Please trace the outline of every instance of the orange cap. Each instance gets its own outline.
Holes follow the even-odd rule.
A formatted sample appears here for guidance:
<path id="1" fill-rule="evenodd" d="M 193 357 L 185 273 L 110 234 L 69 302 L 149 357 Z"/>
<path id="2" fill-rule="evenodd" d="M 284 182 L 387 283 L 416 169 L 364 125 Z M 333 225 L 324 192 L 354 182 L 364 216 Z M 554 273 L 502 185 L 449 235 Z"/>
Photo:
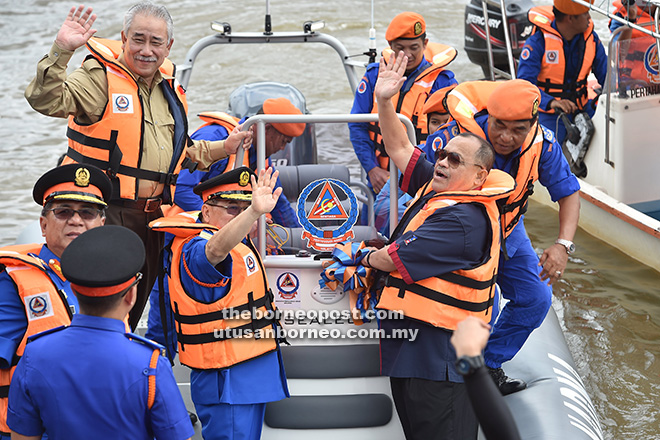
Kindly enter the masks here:
<path id="1" fill-rule="evenodd" d="M 263 102 L 263 110 L 264 114 L 273 115 L 302 115 L 301 111 L 291 103 L 288 99 L 283 97 L 275 99 L 268 99 Z M 305 123 L 273 123 L 272 125 L 281 133 L 286 136 L 295 137 L 302 135 L 305 129 Z"/>
<path id="2" fill-rule="evenodd" d="M 516 79 L 503 82 L 492 92 L 487 102 L 487 109 L 489 114 L 495 118 L 507 121 L 524 120 L 528 120 L 533 118 L 537 115 L 541 97 L 538 87 L 527 81 L 522 79 Z"/>
<path id="3" fill-rule="evenodd" d="M 448 113 L 445 103 L 445 99 L 448 93 L 456 87 L 456 84 L 450 86 L 442 88 L 433 93 L 427 100 L 424 105 L 422 111 L 425 114 L 433 113 L 446 114 Z"/>
<path id="4" fill-rule="evenodd" d="M 388 27 L 385 36 L 386 40 L 389 42 L 399 39 L 413 39 L 421 37 L 425 32 L 426 28 L 424 19 L 421 15 L 413 12 L 403 12 L 394 17 Z"/>
<path id="5" fill-rule="evenodd" d="M 568 15 L 579 15 L 588 12 L 589 8 L 580 4 L 576 3 L 571 0 L 554 0 L 554 7 L 561 12 Z M 583 0 L 592 4 L 593 4 L 594 0 Z"/>

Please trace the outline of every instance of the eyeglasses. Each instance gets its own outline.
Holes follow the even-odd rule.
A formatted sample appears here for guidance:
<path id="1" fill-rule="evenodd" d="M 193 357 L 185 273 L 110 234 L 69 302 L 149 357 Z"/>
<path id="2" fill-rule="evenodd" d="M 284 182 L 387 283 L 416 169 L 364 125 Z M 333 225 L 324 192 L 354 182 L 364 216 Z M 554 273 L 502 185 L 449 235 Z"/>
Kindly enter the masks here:
<path id="1" fill-rule="evenodd" d="M 219 205 L 208 203 L 206 204 L 210 206 L 222 208 L 226 210 L 228 214 L 232 216 L 236 216 L 242 212 L 247 209 L 247 207 L 243 207 L 236 205 Z"/>
<path id="2" fill-rule="evenodd" d="M 76 210 L 71 208 L 61 207 L 56 208 L 46 209 L 46 211 L 51 211 L 58 220 L 68 221 L 77 213 L 83 221 L 91 221 L 96 219 L 101 215 L 102 211 L 98 209 L 92 208 L 83 208 Z"/>
<path id="3" fill-rule="evenodd" d="M 441 160 L 447 159 L 448 163 L 451 168 L 458 168 L 462 164 L 469 165 L 473 165 L 481 168 L 485 168 L 481 165 L 467 162 L 463 161 L 460 155 L 454 152 L 449 152 L 442 148 L 438 148 L 435 152 L 435 158 L 436 162 Z"/>
<path id="4" fill-rule="evenodd" d="M 139 283 L 143 276 L 144 275 L 140 272 L 138 272 L 135 277 L 135 280 L 126 288 L 121 292 L 120 292 L 122 297 L 126 295 L 131 288 Z"/>

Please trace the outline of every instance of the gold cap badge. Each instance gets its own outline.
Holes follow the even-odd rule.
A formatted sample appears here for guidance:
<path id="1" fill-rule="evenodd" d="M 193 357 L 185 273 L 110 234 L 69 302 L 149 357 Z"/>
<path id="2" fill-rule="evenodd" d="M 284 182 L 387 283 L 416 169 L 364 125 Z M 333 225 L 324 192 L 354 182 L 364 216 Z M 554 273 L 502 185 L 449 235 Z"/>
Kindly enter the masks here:
<path id="1" fill-rule="evenodd" d="M 250 178 L 250 174 L 246 171 L 244 171 L 240 174 L 239 181 L 240 182 L 238 182 L 240 186 L 247 186 L 249 182 Z"/>
<path id="2" fill-rule="evenodd" d="M 75 185 L 81 187 L 85 187 L 89 186 L 90 180 L 90 173 L 88 169 L 86 168 L 80 168 L 76 170 L 75 177 L 75 182 L 74 180 Z"/>
<path id="3" fill-rule="evenodd" d="M 416 22 L 414 25 L 414 34 L 416 35 L 420 35 L 422 32 L 422 26 L 421 22 Z"/>
<path id="4" fill-rule="evenodd" d="M 536 116 L 538 112 L 539 105 L 539 101 L 538 98 L 536 98 L 533 104 L 532 113 L 532 117 L 536 117 Z"/>

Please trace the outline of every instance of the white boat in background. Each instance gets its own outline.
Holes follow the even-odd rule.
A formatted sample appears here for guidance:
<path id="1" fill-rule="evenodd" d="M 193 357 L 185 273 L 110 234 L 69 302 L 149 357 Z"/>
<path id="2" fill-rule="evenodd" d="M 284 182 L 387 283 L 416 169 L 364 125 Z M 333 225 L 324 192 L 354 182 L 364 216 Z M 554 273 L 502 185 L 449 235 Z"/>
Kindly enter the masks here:
<path id="1" fill-rule="evenodd" d="M 581 205 L 579 227 L 590 234 L 653 269 L 660 271 L 660 175 L 658 168 L 660 141 L 660 71 L 658 63 L 658 48 L 660 35 L 614 15 L 609 9 L 603 9 L 581 0 L 572 0 L 576 3 L 591 7 L 591 11 L 625 24 L 613 33 L 609 45 L 608 81 L 600 96 L 596 112 L 592 120 L 595 131 L 586 152 L 582 152 L 586 175 L 579 174 Z M 615 36 L 627 27 L 631 27 L 648 35 L 640 40 L 646 48 L 645 59 L 637 61 L 644 64 L 645 77 L 631 78 L 622 74 L 618 61 L 620 53 L 625 56 L 626 47 Z M 494 54 L 495 68 L 490 70 L 510 78 L 505 66 L 507 50 L 489 45 L 488 49 Z M 543 186 L 535 184 L 534 200 L 557 209 Z M 525 4 L 519 0 L 500 1 L 488 0 L 490 14 L 509 8 L 509 4 Z M 520 27 L 518 17 L 509 28 L 516 29 L 513 24 Z M 652 0 L 648 3 L 660 5 L 660 0 Z M 483 56 L 480 62 L 488 62 L 490 58 Z M 490 72 L 486 65 L 483 72 Z"/>

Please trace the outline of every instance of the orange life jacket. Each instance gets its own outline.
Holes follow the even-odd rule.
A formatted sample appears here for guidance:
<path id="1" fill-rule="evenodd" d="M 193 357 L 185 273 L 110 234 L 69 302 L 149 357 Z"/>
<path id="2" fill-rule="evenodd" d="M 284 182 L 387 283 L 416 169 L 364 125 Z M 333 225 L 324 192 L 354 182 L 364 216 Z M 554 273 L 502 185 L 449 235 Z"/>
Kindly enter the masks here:
<path id="1" fill-rule="evenodd" d="M 388 276 L 377 306 L 384 309 L 403 312 L 406 317 L 428 323 L 434 326 L 454 330 L 459 322 L 469 316 L 474 316 L 488 323 L 492 316 L 492 308 L 500 250 L 499 213 L 497 201 L 507 196 L 514 189 L 514 182 L 511 176 L 499 170 L 491 170 L 482 188 L 477 190 L 437 193 L 428 200 L 424 206 L 410 221 L 403 232 L 414 231 L 431 215 L 438 210 L 460 203 L 471 203 L 483 205 L 488 215 L 490 228 L 489 232 L 490 240 L 488 254 L 481 263 L 474 267 L 455 271 L 418 281 L 413 284 L 407 284 L 397 270 Z M 418 192 L 411 208 L 422 201 L 422 196 L 431 192 L 430 181 Z"/>
<path id="2" fill-rule="evenodd" d="M 528 20 L 543 32 L 545 43 L 545 52 L 537 82 L 539 88 L 557 99 L 571 99 L 582 111 L 589 98 L 588 94 L 587 79 L 592 67 L 595 57 L 597 48 L 593 31 L 593 24 L 591 20 L 588 29 L 582 34 L 585 42 L 585 52 L 575 84 L 567 85 L 566 76 L 566 63 L 562 35 L 555 29 L 551 25 L 555 18 L 551 6 L 540 6 L 532 8 L 528 11 Z"/>
<path id="3" fill-rule="evenodd" d="M 618 42 L 620 54 L 619 61 L 619 77 L 633 79 L 655 84 L 660 83 L 660 69 L 658 63 L 658 54 L 656 40 L 652 37 L 636 29 L 631 29 L 631 36 L 629 40 L 622 41 L 620 38 Z M 654 20 L 647 11 L 637 6 L 637 23 L 648 30 L 655 31 Z M 614 13 L 627 18 L 627 7 L 623 6 L 619 0 L 612 2 L 615 9 Z"/>
<path id="4" fill-rule="evenodd" d="M 0 249 L 0 263 L 17 287 L 17 292 L 26 309 L 27 326 L 25 333 L 15 352 L 8 369 L 0 369 L 0 434 L 9 435 L 10 431 L 6 423 L 9 386 L 17 364 L 23 354 L 28 337 L 57 327 L 70 324 L 72 315 L 64 292 L 59 290 L 48 274 L 45 262 L 38 258 L 28 255 L 28 252 L 37 255 L 43 246 L 39 244 L 29 245 L 11 246 Z"/>
<path id="5" fill-rule="evenodd" d="M 233 129 L 239 125 L 239 119 L 232 116 L 224 112 L 204 112 L 197 115 L 206 123 L 199 127 L 200 128 L 213 124 L 223 126 L 230 134 Z M 228 157 L 228 161 L 224 173 L 230 171 L 234 168 L 236 160 L 236 154 L 233 154 Z M 249 155 L 246 150 L 243 155 L 243 166 L 249 167 Z"/>
<path id="6" fill-rule="evenodd" d="M 399 92 L 392 97 L 392 101 L 396 102 L 395 111 L 409 117 L 416 131 L 417 144 L 421 144 L 428 135 L 427 115 L 423 113 L 423 106 L 430 94 L 434 83 L 437 77 L 444 69 L 450 63 L 457 57 L 457 50 L 450 46 L 438 43 L 428 43 L 423 56 L 432 64 L 418 74 L 413 81 L 408 83 L 408 88 Z M 386 153 L 378 123 L 369 123 L 370 138 L 374 141 L 376 154 L 381 168 L 389 169 L 389 159 Z M 383 56 L 387 62 L 393 53 L 389 47 L 383 51 Z M 374 95 L 372 110 L 372 114 L 378 114 L 377 102 Z"/>
<path id="7" fill-rule="evenodd" d="M 198 113 L 198 117 L 206 122 L 197 129 L 210 125 L 219 125 L 225 128 L 230 134 L 233 129 L 239 125 L 239 119 L 232 116 L 224 112 L 203 112 L 199 114 Z"/>
<path id="8" fill-rule="evenodd" d="M 643 27 L 653 31 L 655 30 L 653 22 L 654 20 L 645 9 L 636 6 L 637 10 L 637 16 L 636 23 L 643 26 Z M 628 6 L 624 6 L 620 0 L 615 0 L 611 3 L 614 9 L 613 13 L 619 15 L 624 18 L 628 18 Z M 631 29 L 632 33 L 632 38 L 644 37 L 648 36 L 648 35 L 636 29 Z M 612 23 L 611 19 L 608 26 Z"/>
<path id="9" fill-rule="evenodd" d="M 203 369 L 227 368 L 271 352 L 277 349 L 273 325 L 275 321 L 273 297 L 268 285 L 265 270 L 258 253 L 248 238 L 247 244 L 240 243 L 230 253 L 233 264 L 230 290 L 224 297 L 212 303 L 202 303 L 190 296 L 182 284 L 180 270 L 188 270 L 182 255 L 184 244 L 198 235 L 208 239 L 212 236 L 207 230 L 218 230 L 214 226 L 196 222 L 199 213 L 189 212 L 173 217 L 161 218 L 150 223 L 150 227 L 155 230 L 173 233 L 175 237 L 171 245 L 172 259 L 168 281 L 172 308 L 174 315 L 181 363 L 192 368 Z M 238 339 L 226 330 L 236 329 L 251 332 Z M 209 289 L 227 282 L 223 280 L 216 285 L 208 285 Z"/>
<path id="10" fill-rule="evenodd" d="M 508 236 L 527 209 L 527 202 L 529 197 L 533 192 L 533 186 L 539 176 L 538 168 L 543 146 L 544 139 L 552 139 L 551 134 L 544 131 L 537 121 L 532 127 L 521 147 L 521 151 L 516 158 L 512 170 L 516 183 L 516 188 L 506 199 L 499 202 L 502 215 L 501 226 L 504 239 Z M 485 110 L 489 96 L 499 84 L 492 81 L 472 81 L 459 84 L 447 97 L 447 105 L 451 115 L 456 121 L 461 132 L 468 131 L 487 140 L 487 136 L 475 119 L 476 114 Z"/>
<path id="11" fill-rule="evenodd" d="M 174 195 L 176 179 L 186 156 L 186 150 L 189 140 L 187 133 L 187 104 L 183 88 L 173 79 L 163 79 L 161 86 L 174 120 L 173 153 L 168 172 L 164 173 L 140 168 L 143 149 L 143 132 L 144 118 L 141 98 L 139 94 L 137 82 L 129 72 L 117 59 L 122 50 L 120 41 L 91 38 L 87 44 L 93 58 L 97 60 L 104 66 L 108 82 L 108 101 L 102 118 L 96 123 L 89 125 L 79 125 L 74 116 L 69 117 L 67 136 L 69 140 L 69 148 L 64 163 L 88 163 L 106 171 L 113 182 L 113 199 L 137 200 L 138 179 L 154 181 L 164 184 L 163 203 L 171 203 Z M 176 71 L 172 62 L 166 59 L 160 68 L 161 73 L 167 77 L 173 77 Z"/>

